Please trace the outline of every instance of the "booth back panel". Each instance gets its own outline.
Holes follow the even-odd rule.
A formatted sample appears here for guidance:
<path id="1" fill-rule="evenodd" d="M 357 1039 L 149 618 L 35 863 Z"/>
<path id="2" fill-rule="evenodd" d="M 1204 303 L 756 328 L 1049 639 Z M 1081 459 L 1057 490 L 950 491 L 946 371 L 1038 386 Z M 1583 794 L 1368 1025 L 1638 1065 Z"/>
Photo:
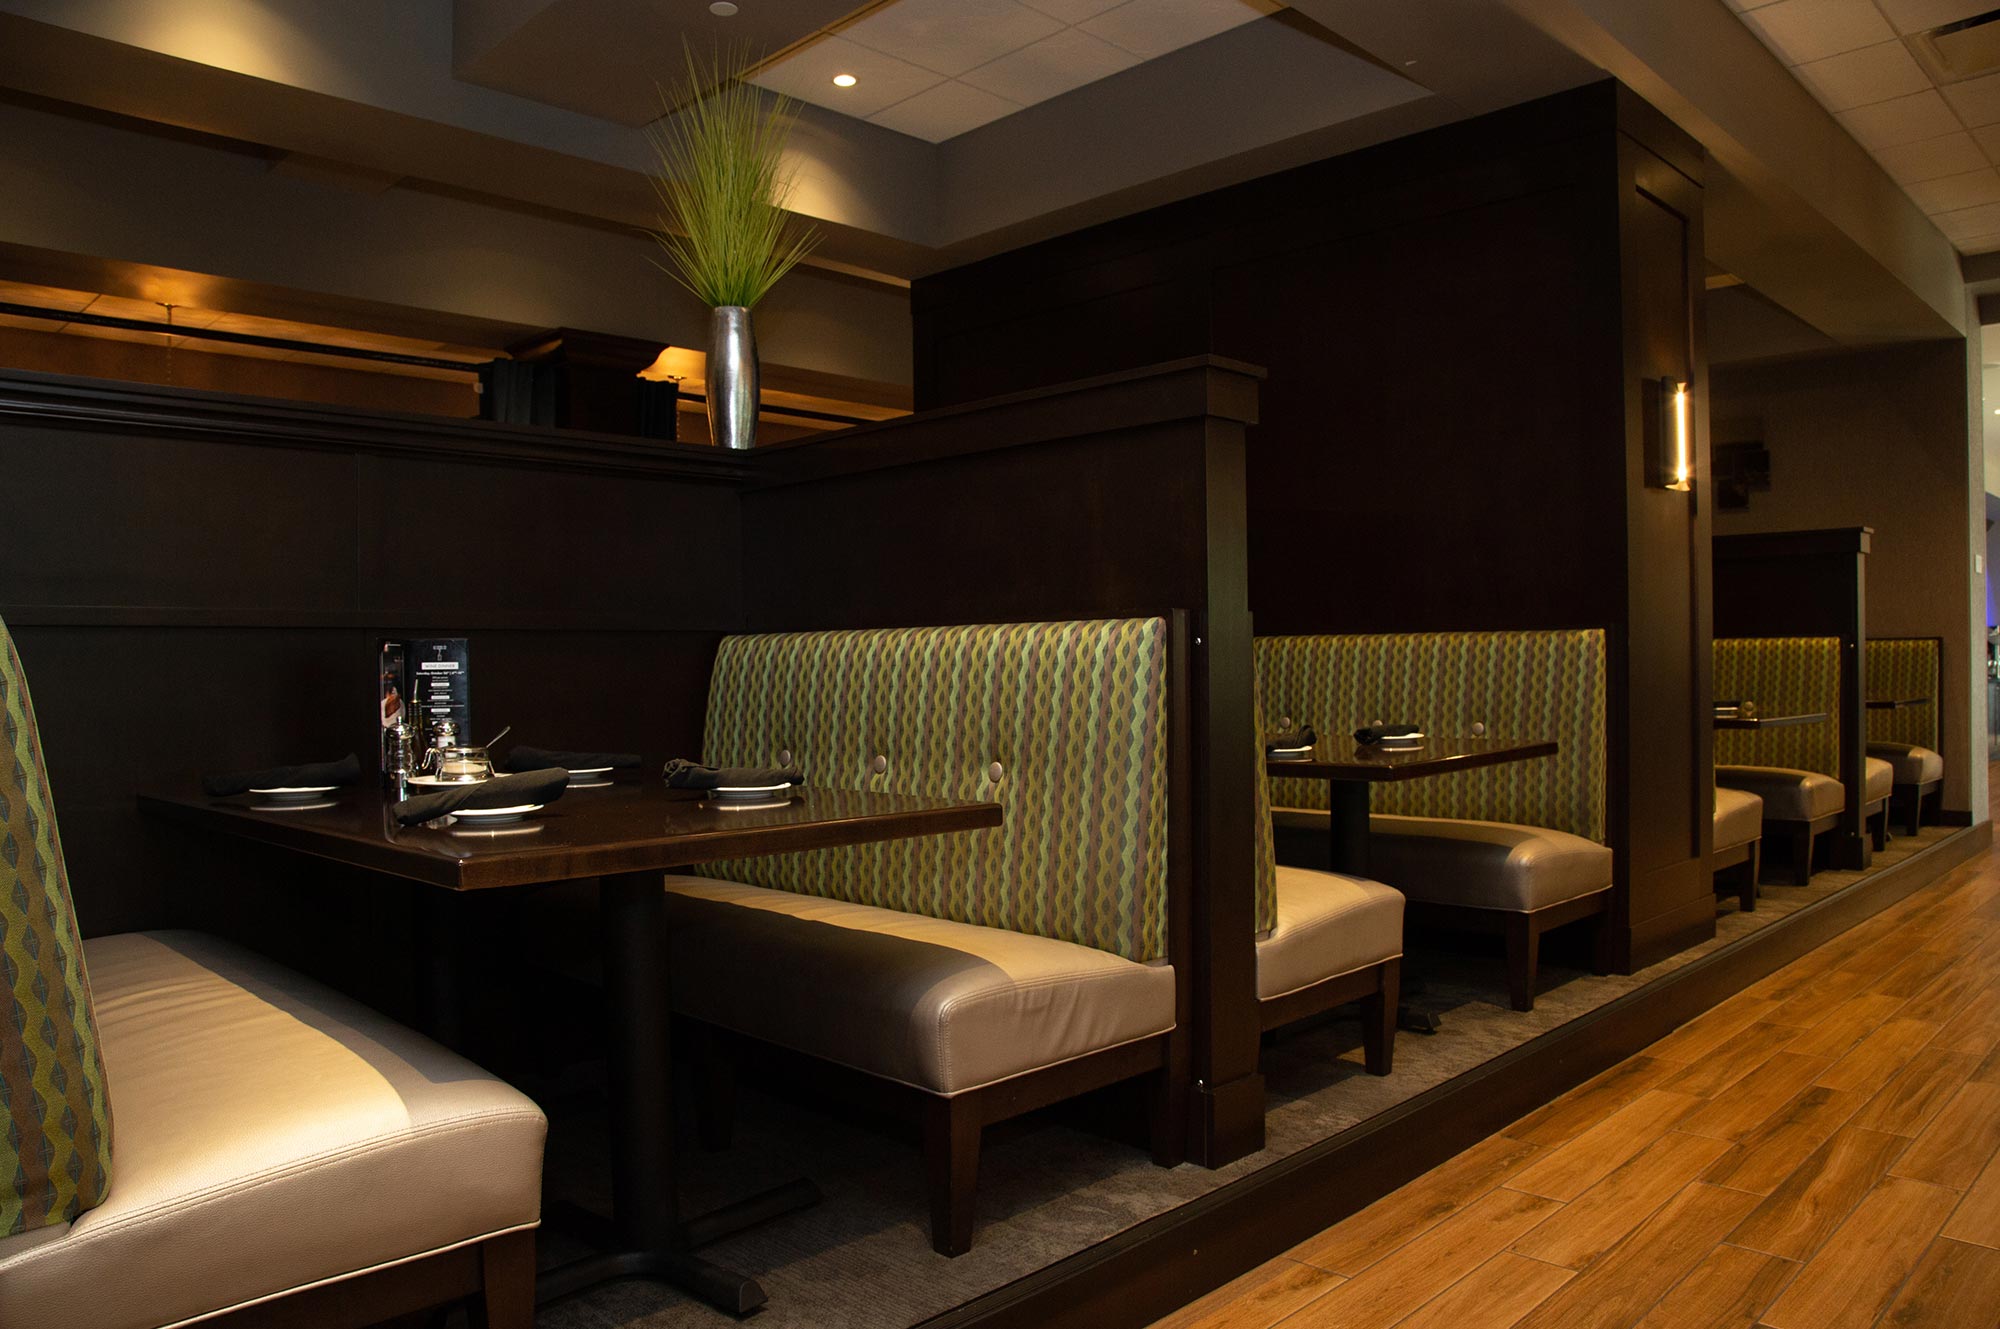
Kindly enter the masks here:
<path id="1" fill-rule="evenodd" d="M 1720 638 L 1715 641 L 1714 689 L 1717 700 L 1749 700 L 1762 716 L 1825 714 L 1826 722 L 1752 730 L 1718 730 L 1715 740 L 1716 764 L 1780 767 L 1817 772 L 1840 780 L 1840 641 L 1836 638 L 1792 638 Z"/>
<path id="2" fill-rule="evenodd" d="M 1941 677 L 1941 641 L 1937 638 L 1870 638 L 1865 645 L 1866 685 L 1870 697 L 1905 699 L 1927 698 L 1929 703 L 1892 710 L 1870 710 L 1867 715 L 1867 736 L 1870 741 L 1904 743 L 1937 749 L 1939 745 L 1939 708 L 1942 702 Z"/>

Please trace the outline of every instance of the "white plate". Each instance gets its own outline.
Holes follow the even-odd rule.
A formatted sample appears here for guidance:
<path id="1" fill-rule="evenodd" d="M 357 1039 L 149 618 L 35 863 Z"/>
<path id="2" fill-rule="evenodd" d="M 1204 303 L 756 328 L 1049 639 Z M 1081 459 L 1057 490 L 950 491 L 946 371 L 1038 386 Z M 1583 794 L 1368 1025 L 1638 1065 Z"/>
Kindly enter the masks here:
<path id="1" fill-rule="evenodd" d="M 747 798 L 739 797 L 703 800 L 703 806 L 722 811 L 748 811 L 790 807 L 793 801 L 788 797 L 761 796 L 756 798 Z"/>
<path id="2" fill-rule="evenodd" d="M 568 774 L 572 782 L 576 782 L 581 777 L 591 777 L 606 776 L 614 769 L 609 766 L 588 768 L 568 768 Z"/>
<path id="3" fill-rule="evenodd" d="M 335 800 L 327 799 L 315 801 L 295 801 L 275 800 L 265 803 L 249 805 L 251 810 L 273 813 L 326 809 L 338 806 Z"/>
<path id="4" fill-rule="evenodd" d="M 1425 740 L 1427 735 L 1421 732 L 1384 737 L 1377 740 L 1377 746 L 1394 746 L 1401 745 L 1408 746 L 1421 745 Z"/>
<path id="5" fill-rule="evenodd" d="M 446 779 L 431 775 L 412 775 L 407 778 L 407 784 L 428 788 L 451 788 L 475 785 L 485 783 L 485 780 Z"/>
<path id="6" fill-rule="evenodd" d="M 337 786 L 308 786 L 261 788 L 253 788 L 247 791 L 252 795 L 275 802 L 296 802 L 316 799 L 333 791 Z"/>
<path id="7" fill-rule="evenodd" d="M 1282 757 L 1293 757 L 1305 755 L 1314 750 L 1312 744 L 1298 747 L 1281 747 L 1269 749 L 1267 755 Z"/>
<path id="8" fill-rule="evenodd" d="M 543 808 L 543 804 L 529 803 L 500 808 L 482 809 L 461 808 L 450 814 L 456 819 L 484 825 L 502 824 L 518 820 L 530 813 Z"/>

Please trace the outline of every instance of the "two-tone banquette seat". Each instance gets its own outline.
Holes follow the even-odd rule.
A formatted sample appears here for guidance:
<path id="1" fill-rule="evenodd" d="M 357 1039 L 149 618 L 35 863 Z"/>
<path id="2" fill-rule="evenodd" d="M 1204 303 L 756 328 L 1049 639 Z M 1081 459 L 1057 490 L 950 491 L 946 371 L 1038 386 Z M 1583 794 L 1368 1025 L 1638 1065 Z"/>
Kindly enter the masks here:
<path id="1" fill-rule="evenodd" d="M 1596 918 L 1601 943 L 1612 889 L 1614 856 L 1605 841 L 1606 699 L 1605 644 L 1601 630 L 1464 633 L 1259 637 L 1255 669 L 1266 710 L 1278 728 L 1299 722 L 1336 741 L 1367 723 L 1415 723 L 1431 734 L 1463 736 L 1478 727 L 1496 737 L 1557 740 L 1555 756 L 1377 786 L 1370 823 L 1372 874 L 1405 896 L 1409 924 L 1497 932 L 1505 938 L 1510 1004 L 1517 1010 L 1533 1009 L 1540 939 L 1550 928 Z M 1324 865 L 1329 857 L 1329 791 L 1323 780 L 1284 778 L 1273 781 L 1278 856 L 1282 863 Z"/>
<path id="2" fill-rule="evenodd" d="M 1939 750 L 1942 650 L 1938 638 L 1870 638 L 1866 644 L 1866 686 L 1870 696 L 1912 703 L 1894 708 L 1870 709 L 1867 716 L 1867 750 L 1869 757 L 1888 762 L 1892 771 L 1891 809 L 1911 836 L 1919 831 L 1926 804 L 1941 804 L 1945 762 Z"/>
<path id="3" fill-rule="evenodd" d="M 0 1326 L 135 1329 L 181 1324 L 361 1326 L 471 1296 L 492 1328 L 527 1329 L 533 1320 L 534 1260 L 545 1117 L 526 1097 L 424 1038 L 290 971 L 211 937 L 178 931 L 78 938 L 52 799 L 25 679 L 5 624 L 0 624 L 0 1097 Z"/>

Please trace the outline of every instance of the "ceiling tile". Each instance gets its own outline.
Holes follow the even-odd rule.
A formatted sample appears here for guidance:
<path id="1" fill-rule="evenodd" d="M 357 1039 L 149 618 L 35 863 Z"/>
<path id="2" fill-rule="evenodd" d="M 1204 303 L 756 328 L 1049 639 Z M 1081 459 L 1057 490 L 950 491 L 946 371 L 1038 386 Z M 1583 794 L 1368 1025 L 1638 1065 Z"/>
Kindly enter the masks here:
<path id="1" fill-rule="evenodd" d="M 1880 163 L 1894 179 L 1906 186 L 1923 181 L 1977 170 L 1990 163 L 1970 133 L 1959 132 L 1885 148 L 1876 154 Z"/>
<path id="2" fill-rule="evenodd" d="M 2000 202 L 1940 214 L 1932 218 L 1948 236 L 1984 235 L 2000 230 Z"/>
<path id="3" fill-rule="evenodd" d="M 1789 65 L 1797 65 L 1894 39 L 1896 34 L 1872 0 L 1783 0 L 1744 14 L 1744 20 Z"/>
<path id="4" fill-rule="evenodd" d="M 1976 16 L 1992 8 L 1992 0 L 1877 0 L 1880 9 L 1901 33 L 1915 33 Z"/>
<path id="5" fill-rule="evenodd" d="M 1021 0 L 1029 7 L 1067 24 L 1075 24 L 1124 2 L 1124 0 Z"/>
<path id="6" fill-rule="evenodd" d="M 1139 57 L 1079 29 L 1069 28 L 964 74 L 961 81 L 1027 106 L 1059 95 L 1135 65 Z"/>
<path id="7" fill-rule="evenodd" d="M 1084 30 L 1141 57 L 1149 59 L 1211 37 L 1281 8 L 1274 0 L 1131 0 L 1077 25 Z"/>
<path id="8" fill-rule="evenodd" d="M 1988 159 L 2000 166 L 2000 125 L 1980 127 L 1972 131 L 1971 136 Z"/>
<path id="9" fill-rule="evenodd" d="M 947 76 L 955 76 L 1056 32 L 1063 26 L 1055 19 L 1012 0 L 900 0 L 869 12 L 863 19 L 841 28 L 839 36 Z"/>
<path id="10" fill-rule="evenodd" d="M 32 306 L 39 308 L 72 312 L 82 310 L 97 297 L 96 293 L 91 293 L 10 281 L 0 281 L 0 302 Z M 53 321 L 43 321 L 54 327 Z"/>
<path id="11" fill-rule="evenodd" d="M 1840 111 L 1918 92 L 1932 86 L 1930 79 L 1900 41 L 1890 41 L 1795 67 L 1794 72 L 1829 110 Z"/>
<path id="12" fill-rule="evenodd" d="M 935 143 L 944 141 L 1019 110 L 1018 104 L 954 80 L 918 94 L 869 118 L 872 123 Z"/>
<path id="13" fill-rule="evenodd" d="M 1955 246 L 1963 255 L 1974 255 L 2000 251 L 2000 232 L 1988 235 L 1955 241 Z"/>
<path id="14" fill-rule="evenodd" d="M 1939 94 L 1932 90 L 1838 113 L 1837 117 L 1863 145 L 1873 151 L 1953 132 L 1964 127 Z"/>
<path id="15" fill-rule="evenodd" d="M 1927 214 L 1938 214 L 2000 202 L 2000 170 L 1988 168 L 1951 176 L 1947 176 L 1907 186 L 1909 194 Z"/>
<path id="16" fill-rule="evenodd" d="M 1979 78 L 1945 86 L 1942 92 L 1968 128 L 2000 123 L 2000 74 L 1990 74 Z"/>
<path id="17" fill-rule="evenodd" d="M 761 70 L 750 81 L 776 92 L 862 119 L 943 82 L 939 74 L 834 35 L 798 49 Z M 832 78 L 839 73 L 851 73 L 859 80 L 853 88 L 834 87 Z"/>
<path id="18" fill-rule="evenodd" d="M 1778 2 L 1778 0 L 1726 0 L 1729 8 L 1741 12 L 1766 6 Z"/>

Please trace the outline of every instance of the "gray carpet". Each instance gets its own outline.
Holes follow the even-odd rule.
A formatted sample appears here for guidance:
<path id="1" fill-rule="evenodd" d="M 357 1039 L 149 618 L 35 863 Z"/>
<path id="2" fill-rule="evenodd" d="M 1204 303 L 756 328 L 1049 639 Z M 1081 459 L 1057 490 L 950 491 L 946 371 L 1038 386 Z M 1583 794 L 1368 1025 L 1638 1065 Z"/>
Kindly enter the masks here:
<path id="1" fill-rule="evenodd" d="M 1805 888 L 1767 886 L 1754 913 L 1738 913 L 1732 897 L 1720 897 L 1717 938 L 1631 976 L 1600 976 L 1562 967 L 1562 953 L 1545 953 L 1536 1010 L 1525 1015 L 1507 1009 L 1500 955 L 1412 946 L 1405 973 L 1423 985 L 1412 1001 L 1442 1018 L 1440 1034 L 1399 1036 L 1394 1075 L 1370 1078 L 1360 1067 L 1358 1022 L 1331 1018 L 1279 1039 L 1264 1051 L 1270 1102 L 1265 1150 L 1220 1170 L 1155 1168 L 1140 1150 L 1087 1132 L 1050 1113 L 989 1131 L 982 1166 L 975 1248 L 957 1259 L 938 1257 L 929 1248 L 921 1159 L 915 1139 L 887 1126 L 744 1090 L 735 1147 L 713 1155 L 685 1145 L 685 1211 L 695 1212 L 800 1175 L 813 1178 L 826 1194 L 824 1203 L 711 1247 L 704 1255 L 763 1282 L 771 1301 L 754 1319 L 761 1329 L 901 1329 L 980 1295 L 1339 1132 L 1863 878 L 1863 873 L 1822 872 Z M 606 1286 L 541 1311 L 541 1329 L 714 1329 L 732 1320 L 656 1284 L 635 1282 Z M 550 1149 L 548 1195 L 604 1209 L 602 1131 L 589 1112 L 557 1113 Z M 1880 871 L 1952 832 L 1931 827 L 1914 839 L 1900 837 L 1874 861 Z M 544 1232 L 545 1262 L 576 1253 L 557 1233 Z"/>

